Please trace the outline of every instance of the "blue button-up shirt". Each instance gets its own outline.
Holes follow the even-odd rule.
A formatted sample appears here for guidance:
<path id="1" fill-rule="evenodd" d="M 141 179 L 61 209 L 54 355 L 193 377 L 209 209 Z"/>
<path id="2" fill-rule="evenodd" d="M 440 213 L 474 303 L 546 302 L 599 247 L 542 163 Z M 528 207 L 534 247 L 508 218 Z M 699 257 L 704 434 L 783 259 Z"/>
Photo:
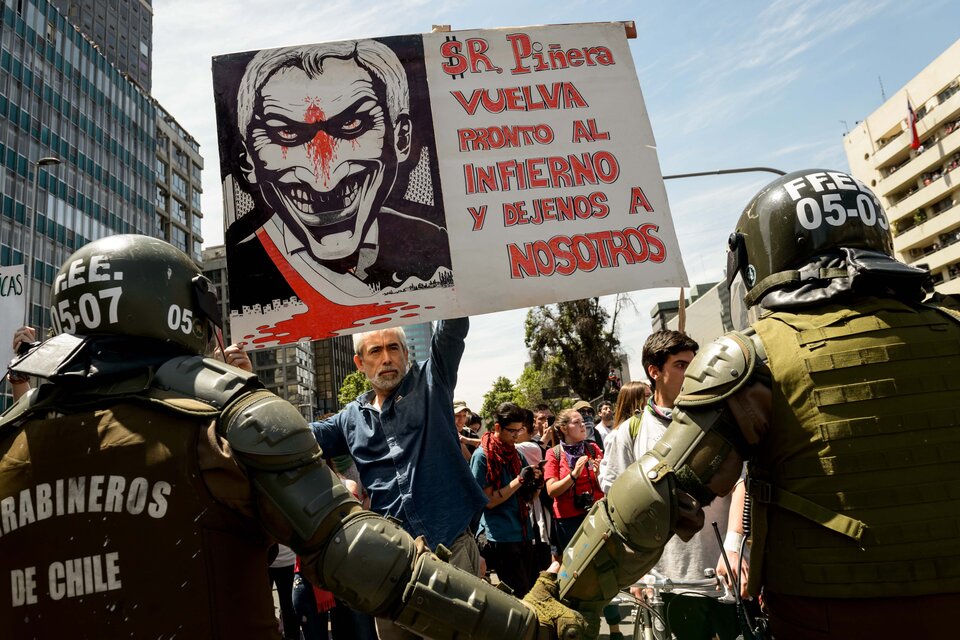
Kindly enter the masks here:
<path id="1" fill-rule="evenodd" d="M 377 513 L 397 518 L 412 536 L 424 535 L 431 549 L 440 544 L 450 546 L 455 538 L 465 531 L 473 518 L 485 506 L 487 499 L 475 481 L 461 452 L 452 409 L 452 398 L 469 323 L 467 318 L 439 322 L 428 360 L 414 364 L 378 411 L 371 403 L 375 398 L 373 390 L 360 396 L 335 416 L 311 426 L 325 457 L 348 453 L 353 457 L 363 484 L 371 498 L 371 509 Z"/>

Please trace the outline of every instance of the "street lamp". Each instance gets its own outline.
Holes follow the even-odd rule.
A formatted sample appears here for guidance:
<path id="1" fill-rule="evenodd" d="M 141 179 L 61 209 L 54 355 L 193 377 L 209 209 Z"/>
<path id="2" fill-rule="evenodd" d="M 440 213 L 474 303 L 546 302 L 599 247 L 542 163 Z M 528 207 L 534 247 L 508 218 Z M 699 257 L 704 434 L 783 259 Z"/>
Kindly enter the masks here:
<path id="1" fill-rule="evenodd" d="M 31 188 L 31 196 L 33 212 L 33 218 L 26 221 L 26 232 L 30 234 L 28 243 L 29 251 L 24 255 L 25 275 L 25 302 L 24 325 L 28 327 L 31 323 L 33 266 L 36 244 L 36 234 L 34 228 L 38 213 L 37 209 L 38 193 L 38 181 L 40 168 L 44 166 L 57 165 L 61 163 L 61 159 L 54 156 L 48 156 L 38 159 L 34 164 L 34 170 Z"/>

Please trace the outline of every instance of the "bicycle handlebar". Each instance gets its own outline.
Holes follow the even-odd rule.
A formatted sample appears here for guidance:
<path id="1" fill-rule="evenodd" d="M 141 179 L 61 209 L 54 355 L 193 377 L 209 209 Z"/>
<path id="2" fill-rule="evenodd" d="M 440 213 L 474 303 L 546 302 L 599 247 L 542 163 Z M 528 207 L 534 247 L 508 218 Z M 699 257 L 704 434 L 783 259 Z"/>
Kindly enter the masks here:
<path id="1" fill-rule="evenodd" d="M 673 579 L 646 575 L 634 585 L 646 588 L 658 588 L 662 591 L 669 592 L 676 588 L 709 587 L 720 586 L 719 580 L 715 578 L 692 580 Z"/>
<path id="2" fill-rule="evenodd" d="M 714 568 L 704 570 L 705 579 L 672 579 L 654 570 L 642 577 L 634 586 L 647 589 L 651 589 L 656 593 L 662 593 L 683 592 L 692 589 L 713 587 L 717 589 L 716 598 L 722 602 L 732 601 L 733 595 L 716 574 Z"/>

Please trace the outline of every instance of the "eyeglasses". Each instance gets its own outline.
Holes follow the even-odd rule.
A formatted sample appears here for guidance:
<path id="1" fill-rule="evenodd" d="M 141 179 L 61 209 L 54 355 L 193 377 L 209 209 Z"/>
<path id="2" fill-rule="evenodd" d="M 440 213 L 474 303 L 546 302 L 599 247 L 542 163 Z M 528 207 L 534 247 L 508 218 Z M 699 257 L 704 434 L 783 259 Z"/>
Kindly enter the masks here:
<path id="1" fill-rule="evenodd" d="M 502 427 L 501 429 L 510 433 L 513 435 L 519 434 L 518 433 L 523 430 L 523 427 L 521 427 L 513 429 L 505 427 Z"/>

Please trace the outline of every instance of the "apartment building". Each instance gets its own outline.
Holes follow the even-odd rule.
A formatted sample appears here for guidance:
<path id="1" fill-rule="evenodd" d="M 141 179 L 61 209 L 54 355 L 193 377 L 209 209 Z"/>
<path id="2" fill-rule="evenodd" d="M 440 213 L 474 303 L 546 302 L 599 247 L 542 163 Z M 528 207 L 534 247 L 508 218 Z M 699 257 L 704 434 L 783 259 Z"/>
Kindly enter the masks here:
<path id="1" fill-rule="evenodd" d="M 891 225 L 897 258 L 909 264 L 924 265 L 930 269 L 937 290 L 943 293 L 960 293 L 960 191 L 960 116 L 960 40 L 958 40 L 844 137 L 844 146 L 852 174 L 871 187 L 880 199 Z M 908 101 L 915 114 L 917 144 L 910 124 Z"/>

